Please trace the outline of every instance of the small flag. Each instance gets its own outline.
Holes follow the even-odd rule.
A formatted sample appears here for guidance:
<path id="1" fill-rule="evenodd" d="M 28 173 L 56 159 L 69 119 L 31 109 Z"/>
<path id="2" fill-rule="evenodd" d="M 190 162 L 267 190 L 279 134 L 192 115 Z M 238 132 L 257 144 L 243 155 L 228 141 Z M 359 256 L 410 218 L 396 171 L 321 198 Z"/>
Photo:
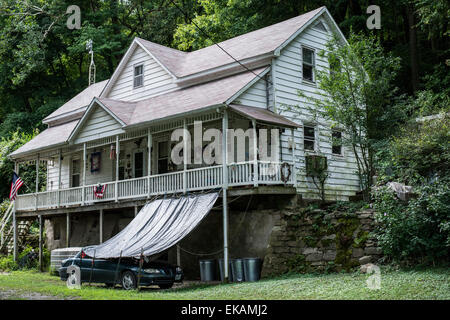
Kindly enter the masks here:
<path id="1" fill-rule="evenodd" d="M 12 182 L 11 186 L 10 195 L 10 200 L 12 201 L 16 199 L 17 193 L 19 189 L 23 184 L 23 182 L 21 178 L 14 172 L 13 173 Z"/>
<path id="2" fill-rule="evenodd" d="M 93 187 L 94 189 L 94 193 L 95 197 L 99 199 L 103 198 L 104 193 L 106 188 L 106 185 L 104 185 L 98 184 L 98 185 Z"/>

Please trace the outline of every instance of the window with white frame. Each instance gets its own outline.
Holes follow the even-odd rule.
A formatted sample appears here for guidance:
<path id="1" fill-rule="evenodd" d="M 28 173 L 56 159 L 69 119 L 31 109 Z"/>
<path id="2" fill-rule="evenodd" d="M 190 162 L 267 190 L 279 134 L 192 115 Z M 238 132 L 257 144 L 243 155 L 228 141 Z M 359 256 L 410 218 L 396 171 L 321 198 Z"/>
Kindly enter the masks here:
<path id="1" fill-rule="evenodd" d="M 143 64 L 134 66 L 134 80 L 133 87 L 136 88 L 143 86 Z"/>
<path id="2" fill-rule="evenodd" d="M 335 155 L 342 155 L 342 132 L 337 130 L 333 130 L 332 133 L 332 153 Z"/>
<path id="3" fill-rule="evenodd" d="M 315 82 L 314 70 L 315 68 L 315 54 L 314 50 L 304 47 L 302 47 L 302 76 L 304 80 L 312 82 Z"/>
<path id="4" fill-rule="evenodd" d="M 304 149 L 310 151 L 314 151 L 315 149 L 315 127 L 313 126 L 309 126 L 305 125 L 304 128 Z"/>

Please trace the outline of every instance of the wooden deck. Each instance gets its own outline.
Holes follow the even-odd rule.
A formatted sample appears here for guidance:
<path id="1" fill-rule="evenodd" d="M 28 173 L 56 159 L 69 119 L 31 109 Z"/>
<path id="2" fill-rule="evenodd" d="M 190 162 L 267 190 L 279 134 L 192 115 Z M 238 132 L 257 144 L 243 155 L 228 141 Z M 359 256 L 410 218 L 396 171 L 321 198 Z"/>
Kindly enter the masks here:
<path id="1" fill-rule="evenodd" d="M 120 203 L 129 203 L 125 206 L 141 205 L 154 196 L 217 189 L 222 187 L 224 183 L 222 173 L 223 165 L 213 166 L 144 177 L 126 180 L 108 182 L 104 183 L 106 187 L 103 198 L 97 199 L 94 195 L 94 185 L 43 192 L 19 195 L 16 202 L 16 211 L 26 213 L 35 216 L 41 212 L 50 210 L 55 214 L 60 214 L 69 210 L 88 211 L 99 209 L 99 205 L 106 208 L 121 207 Z M 281 172 L 281 163 L 258 161 L 257 177 L 255 180 L 255 162 L 249 162 L 228 164 L 228 181 L 225 181 L 229 187 L 256 187 L 262 185 L 280 185 L 287 192 L 294 184 L 295 179 L 294 174 L 290 175 L 288 181 L 283 182 Z M 241 189 L 239 193 L 258 192 L 250 189 Z M 292 164 L 288 164 L 293 173 Z M 276 193 L 283 192 L 276 188 Z M 271 192 L 269 188 L 264 192 Z M 132 204 L 133 200 L 137 204 Z"/>

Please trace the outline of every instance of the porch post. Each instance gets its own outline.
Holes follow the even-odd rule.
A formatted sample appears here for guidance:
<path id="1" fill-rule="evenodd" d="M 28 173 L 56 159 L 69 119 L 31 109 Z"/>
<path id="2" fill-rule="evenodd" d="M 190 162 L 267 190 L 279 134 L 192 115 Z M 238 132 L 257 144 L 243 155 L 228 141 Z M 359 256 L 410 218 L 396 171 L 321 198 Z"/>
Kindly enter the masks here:
<path id="1" fill-rule="evenodd" d="M 86 165 L 87 151 L 87 147 L 85 142 L 83 145 L 83 159 L 82 163 L 83 167 L 82 188 L 82 205 L 84 205 L 85 201 L 85 188 L 84 188 L 86 181 Z"/>
<path id="2" fill-rule="evenodd" d="M 43 219 L 42 215 L 43 214 L 39 215 L 39 268 L 40 272 L 43 272 Z"/>
<path id="3" fill-rule="evenodd" d="M 134 206 L 134 216 L 136 217 L 138 213 L 138 206 L 136 206 L 138 205 Z"/>
<path id="4" fill-rule="evenodd" d="M 223 173 L 223 233 L 224 259 L 224 283 L 228 283 L 229 273 L 228 266 L 229 268 L 228 255 L 228 216 L 227 199 L 228 177 L 228 156 L 227 152 L 228 142 L 227 136 L 228 122 L 228 114 L 226 109 L 224 109 L 224 112 L 222 124 L 222 151 Z"/>
<path id="5" fill-rule="evenodd" d="M 99 214 L 99 242 L 100 244 L 103 243 L 103 220 L 104 216 L 103 213 L 103 209 L 100 209 Z"/>
<path id="6" fill-rule="evenodd" d="M 115 192 L 115 201 L 118 202 L 118 190 L 119 172 L 119 162 L 120 150 L 120 146 L 119 135 L 116 135 L 116 173 Z"/>
<path id="7" fill-rule="evenodd" d="M 35 208 L 37 211 L 38 205 L 38 201 L 39 183 L 39 167 L 40 157 L 38 153 L 36 161 L 36 173 L 35 190 L 36 195 L 35 198 Z"/>
<path id="8" fill-rule="evenodd" d="M 293 179 L 294 183 L 294 187 L 296 184 L 296 164 L 295 151 L 296 147 L 295 138 L 295 128 L 292 128 L 291 130 L 292 148 L 292 175 L 291 179 Z"/>
<path id="9" fill-rule="evenodd" d="M 258 141 L 257 137 L 256 120 L 252 120 L 253 134 L 253 154 L 254 160 L 253 158 L 254 183 L 254 187 L 257 187 L 258 185 L 259 178 L 258 167 Z"/>
<path id="10" fill-rule="evenodd" d="M 57 195 L 58 203 L 58 208 L 60 205 L 60 195 L 61 183 L 61 179 L 62 161 L 62 151 L 63 150 L 59 149 L 59 153 L 58 168 L 58 188 L 57 186 L 58 191 Z"/>
<path id="11" fill-rule="evenodd" d="M 69 247 L 70 245 L 70 230 L 71 226 L 70 221 L 70 214 L 68 211 L 66 214 L 66 247 Z"/>
<path id="12" fill-rule="evenodd" d="M 187 146 L 188 148 L 187 139 L 188 138 L 187 131 L 187 123 L 186 118 L 184 118 L 183 123 L 183 193 L 186 194 L 187 190 L 187 169 L 188 155 Z"/>
<path id="13" fill-rule="evenodd" d="M 18 232 L 17 222 L 16 215 L 16 200 L 14 200 L 13 205 L 13 258 L 16 263 L 18 259 L 18 244 L 17 240 Z M 16 161 L 15 163 L 15 171 L 18 176 L 19 174 L 19 165 Z"/>
<path id="14" fill-rule="evenodd" d="M 147 175 L 148 177 L 147 181 L 148 187 L 148 196 L 149 198 L 151 193 L 150 182 L 151 171 L 152 157 L 152 136 L 150 128 L 148 130 L 147 139 L 148 157 L 147 163 L 148 169 Z"/>

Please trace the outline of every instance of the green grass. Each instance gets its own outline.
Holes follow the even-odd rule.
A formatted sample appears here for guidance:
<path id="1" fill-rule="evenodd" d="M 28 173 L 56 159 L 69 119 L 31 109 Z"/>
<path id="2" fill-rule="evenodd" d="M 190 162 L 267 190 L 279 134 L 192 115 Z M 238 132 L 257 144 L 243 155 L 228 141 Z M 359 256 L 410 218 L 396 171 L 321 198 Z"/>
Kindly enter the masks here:
<path id="1" fill-rule="evenodd" d="M 298 274 L 268 279 L 253 283 L 209 285 L 195 285 L 188 287 L 166 290 L 159 290 L 155 288 L 147 288 L 140 291 L 125 291 L 119 288 L 111 289 L 101 286 L 90 286 L 84 285 L 81 290 L 68 289 L 63 281 L 57 277 L 33 271 L 18 271 L 12 272 L 8 275 L 0 274 L 0 290 L 14 290 L 15 296 L 32 292 L 66 298 L 85 299 L 144 299 L 149 300 L 194 299 L 198 300 L 211 299 L 353 299 L 450 299 L 450 270 L 446 269 L 404 270 L 397 271 L 382 268 L 381 273 L 381 290 L 372 290 L 367 288 L 366 281 L 369 276 L 357 273 L 320 275 L 314 274 Z"/>

